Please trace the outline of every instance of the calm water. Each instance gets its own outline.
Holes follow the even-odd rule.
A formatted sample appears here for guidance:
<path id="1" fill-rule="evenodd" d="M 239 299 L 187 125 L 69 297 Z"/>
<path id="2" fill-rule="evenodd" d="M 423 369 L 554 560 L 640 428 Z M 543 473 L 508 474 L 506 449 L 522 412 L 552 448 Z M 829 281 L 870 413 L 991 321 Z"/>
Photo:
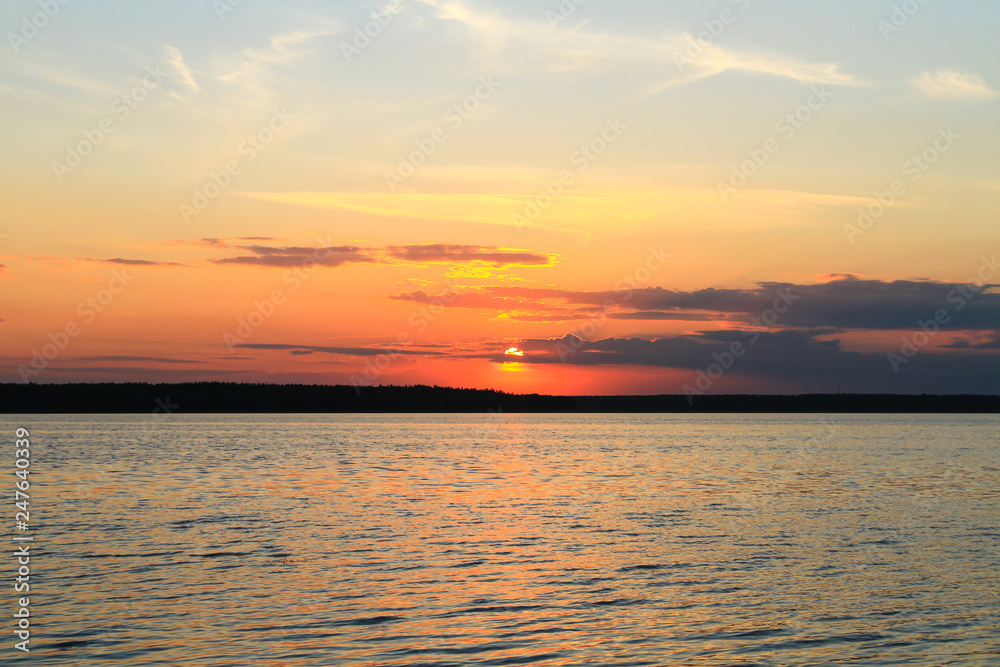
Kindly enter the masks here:
<path id="1" fill-rule="evenodd" d="M 13 429 L 25 425 L 33 436 L 34 618 L 32 665 L 828 665 L 1000 665 L 1000 418 L 992 416 L 186 416 L 155 423 L 151 417 L 0 417 L 8 435 L 3 461 L 12 470 Z M 5 609 L 13 610 L 15 594 L 3 583 Z M 0 648 L 0 663 L 13 664 L 10 645 Z"/>

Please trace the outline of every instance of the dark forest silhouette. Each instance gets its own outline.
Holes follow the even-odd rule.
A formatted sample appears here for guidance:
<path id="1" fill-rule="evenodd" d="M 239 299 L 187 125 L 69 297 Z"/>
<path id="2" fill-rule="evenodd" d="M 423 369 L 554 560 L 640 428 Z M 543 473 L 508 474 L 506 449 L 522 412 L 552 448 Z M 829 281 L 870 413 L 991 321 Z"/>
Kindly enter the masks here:
<path id="1" fill-rule="evenodd" d="M 1000 396 L 868 395 L 864 394 L 822 395 L 710 395 L 691 397 L 680 395 L 640 396 L 580 396 L 516 395 L 497 391 L 425 386 L 386 386 L 368 387 L 205 382 L 168 384 L 126 383 L 64 384 L 0 384 L 0 413 L 15 414 L 92 413 L 479 413 L 495 412 L 512 413 L 652 413 L 720 412 L 727 413 L 1000 413 Z"/>

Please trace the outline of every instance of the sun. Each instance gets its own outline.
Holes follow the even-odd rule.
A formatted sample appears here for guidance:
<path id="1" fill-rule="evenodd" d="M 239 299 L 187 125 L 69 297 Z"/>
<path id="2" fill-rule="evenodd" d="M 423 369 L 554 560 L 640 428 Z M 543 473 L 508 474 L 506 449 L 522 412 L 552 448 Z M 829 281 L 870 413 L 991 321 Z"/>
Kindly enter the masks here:
<path id="1" fill-rule="evenodd" d="M 511 347 L 513 348 L 508 349 L 504 354 L 508 356 L 513 356 L 522 357 L 524 356 L 524 352 L 516 347 Z"/>

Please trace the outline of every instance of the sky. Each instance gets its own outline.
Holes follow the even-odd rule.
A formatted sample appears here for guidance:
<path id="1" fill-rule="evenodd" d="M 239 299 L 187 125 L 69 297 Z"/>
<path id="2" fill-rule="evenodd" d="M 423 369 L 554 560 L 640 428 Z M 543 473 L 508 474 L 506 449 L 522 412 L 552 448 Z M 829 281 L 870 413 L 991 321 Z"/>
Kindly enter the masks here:
<path id="1" fill-rule="evenodd" d="M 0 272 L 0 382 L 224 381 L 343 384 L 430 384 L 558 394 L 759 393 L 1000 393 L 1000 123 L 1000 5 L 994 2 L 725 0 L 659 1 L 394 0 L 386 3 L 252 0 L 95 1 L 9 0 L 0 15 Z"/>

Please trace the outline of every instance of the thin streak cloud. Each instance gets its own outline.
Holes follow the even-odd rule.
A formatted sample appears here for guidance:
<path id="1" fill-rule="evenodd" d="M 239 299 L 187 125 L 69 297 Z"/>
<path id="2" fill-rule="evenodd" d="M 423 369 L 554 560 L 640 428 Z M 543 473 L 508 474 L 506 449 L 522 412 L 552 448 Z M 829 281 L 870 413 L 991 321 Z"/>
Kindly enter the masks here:
<path id="1" fill-rule="evenodd" d="M 948 100 L 978 100 L 983 101 L 993 99 L 1000 96 L 998 92 L 988 87 L 982 77 L 957 71 L 952 69 L 938 69 L 935 73 L 924 72 L 914 79 L 912 84 L 922 94 L 933 99 Z"/>
<path id="2" fill-rule="evenodd" d="M 675 66 L 675 57 L 685 51 L 694 37 L 684 32 L 666 34 L 654 38 L 620 33 L 588 31 L 582 28 L 553 31 L 546 22 L 508 19 L 496 13 L 475 10 L 464 0 L 416 0 L 433 9 L 438 19 L 460 23 L 476 34 L 477 39 L 487 38 L 499 66 L 537 69 L 540 65 L 552 72 L 610 70 L 652 65 L 662 67 L 658 75 L 659 81 L 651 85 L 646 93 L 655 92 L 731 70 L 788 78 L 802 83 L 847 86 L 864 85 L 855 76 L 842 72 L 838 63 L 816 63 L 777 53 L 757 53 L 712 45 L 683 72 Z"/>

